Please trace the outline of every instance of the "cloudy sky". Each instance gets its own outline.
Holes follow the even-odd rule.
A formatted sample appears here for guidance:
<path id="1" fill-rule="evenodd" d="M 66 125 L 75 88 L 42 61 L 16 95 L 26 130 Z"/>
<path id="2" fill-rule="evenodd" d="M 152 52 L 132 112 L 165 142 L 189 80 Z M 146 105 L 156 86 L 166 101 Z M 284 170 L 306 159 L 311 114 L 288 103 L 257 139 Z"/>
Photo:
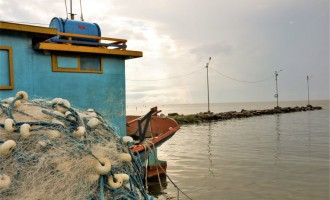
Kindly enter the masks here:
<path id="1" fill-rule="evenodd" d="M 210 92 L 210 101 L 215 103 L 234 102 L 274 101 L 275 87 L 274 71 L 283 69 L 278 75 L 279 96 L 280 100 L 305 100 L 307 96 L 307 85 L 306 76 L 311 74 L 310 85 L 310 93 L 311 99 L 329 99 L 329 0 L 187 0 L 82 0 L 84 20 L 89 22 L 98 23 L 102 30 L 102 36 L 128 39 L 128 49 L 143 51 L 145 57 L 126 61 L 126 68 L 127 104 L 134 104 L 201 103 L 207 103 L 206 64 L 212 56 L 209 66 Z M 15 0 L 0 0 L 0 21 L 30 22 L 47 25 L 54 16 L 66 18 L 64 0 L 31 0 L 27 1 Z M 79 0 L 73 0 L 74 5 L 73 12 L 80 15 Z M 249 83 L 266 79 L 270 80 L 253 83 Z"/>

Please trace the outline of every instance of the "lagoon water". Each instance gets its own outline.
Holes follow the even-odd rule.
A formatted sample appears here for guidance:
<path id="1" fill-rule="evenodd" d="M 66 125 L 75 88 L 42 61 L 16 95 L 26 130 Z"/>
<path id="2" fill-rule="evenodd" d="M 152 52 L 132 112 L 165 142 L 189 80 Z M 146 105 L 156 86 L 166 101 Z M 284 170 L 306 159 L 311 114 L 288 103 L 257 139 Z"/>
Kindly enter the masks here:
<path id="1" fill-rule="evenodd" d="M 201 199 L 205 200 L 232 199 L 314 199 L 329 199 L 329 101 L 314 101 L 310 103 L 315 106 L 323 106 L 322 110 L 273 115 L 206 123 L 195 125 L 185 125 L 168 141 L 159 148 L 159 158 L 168 162 L 168 174 L 179 187 L 194 200 Z M 274 108 L 274 102 L 258 103 L 211 104 L 211 111 L 218 112 L 246 109 L 246 110 L 257 109 Z M 195 105 L 167 105 L 159 107 L 165 114 L 173 112 L 186 114 L 202 112 L 208 109 L 206 104 L 197 104 Z M 177 190 L 167 179 L 168 185 L 165 190 L 168 196 L 177 199 Z M 135 112 L 147 111 L 146 106 L 128 108 L 128 114 L 140 114 Z M 287 106 L 306 105 L 306 102 L 280 102 L 281 107 Z M 181 193 L 179 199 L 188 199 Z"/>

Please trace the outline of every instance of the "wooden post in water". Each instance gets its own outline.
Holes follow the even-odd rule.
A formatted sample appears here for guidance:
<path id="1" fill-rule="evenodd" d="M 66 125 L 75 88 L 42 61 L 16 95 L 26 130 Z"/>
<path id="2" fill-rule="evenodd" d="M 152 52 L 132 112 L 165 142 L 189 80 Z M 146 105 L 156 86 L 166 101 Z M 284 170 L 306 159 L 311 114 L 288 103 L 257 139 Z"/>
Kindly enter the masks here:
<path id="1" fill-rule="evenodd" d="M 208 98 L 208 113 L 210 113 L 210 106 L 209 103 L 210 105 L 209 100 L 209 82 L 208 71 L 208 67 L 211 60 L 211 57 L 209 57 L 209 61 L 206 65 L 207 73 L 207 84 Z"/>

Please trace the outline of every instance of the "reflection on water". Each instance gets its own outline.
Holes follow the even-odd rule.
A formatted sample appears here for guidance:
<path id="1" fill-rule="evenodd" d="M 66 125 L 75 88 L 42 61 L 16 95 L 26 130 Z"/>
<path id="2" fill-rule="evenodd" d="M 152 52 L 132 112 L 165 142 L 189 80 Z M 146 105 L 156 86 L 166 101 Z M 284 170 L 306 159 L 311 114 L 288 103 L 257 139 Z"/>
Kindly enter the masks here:
<path id="1" fill-rule="evenodd" d="M 183 126 L 179 132 L 159 149 L 159 158 L 168 161 L 168 174 L 175 183 L 185 192 L 194 199 L 284 199 L 329 199 L 329 104 L 321 105 L 326 109 L 319 111 L 294 113 L 275 115 L 208 123 L 196 125 Z M 177 198 L 177 191 L 169 181 L 165 191 L 169 196 Z M 179 199 L 187 199 L 182 194 Z"/>

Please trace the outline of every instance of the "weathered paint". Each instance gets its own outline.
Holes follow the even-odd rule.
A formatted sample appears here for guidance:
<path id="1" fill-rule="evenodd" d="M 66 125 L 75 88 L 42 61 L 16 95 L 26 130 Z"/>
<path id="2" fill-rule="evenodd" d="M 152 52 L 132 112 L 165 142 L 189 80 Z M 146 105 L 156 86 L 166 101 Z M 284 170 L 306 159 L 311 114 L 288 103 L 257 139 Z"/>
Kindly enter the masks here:
<path id="1" fill-rule="evenodd" d="M 73 105 L 82 109 L 93 108 L 104 116 L 107 120 L 118 128 L 118 134 L 123 136 L 126 135 L 125 86 L 125 57 L 121 57 L 108 55 L 103 58 L 103 74 L 89 73 L 78 73 L 56 72 L 52 72 L 51 53 L 32 49 L 32 40 L 33 34 L 25 32 L 2 30 L 0 28 L 0 46 L 8 46 L 12 47 L 13 62 L 13 66 L 15 78 L 15 86 L 13 90 L 0 90 L 0 98 L 6 98 L 15 95 L 18 91 L 23 90 L 29 93 L 32 98 L 44 98 L 51 99 L 57 97 L 65 98 L 70 101 Z M 0 79 L 3 74 L 0 71 Z"/>

